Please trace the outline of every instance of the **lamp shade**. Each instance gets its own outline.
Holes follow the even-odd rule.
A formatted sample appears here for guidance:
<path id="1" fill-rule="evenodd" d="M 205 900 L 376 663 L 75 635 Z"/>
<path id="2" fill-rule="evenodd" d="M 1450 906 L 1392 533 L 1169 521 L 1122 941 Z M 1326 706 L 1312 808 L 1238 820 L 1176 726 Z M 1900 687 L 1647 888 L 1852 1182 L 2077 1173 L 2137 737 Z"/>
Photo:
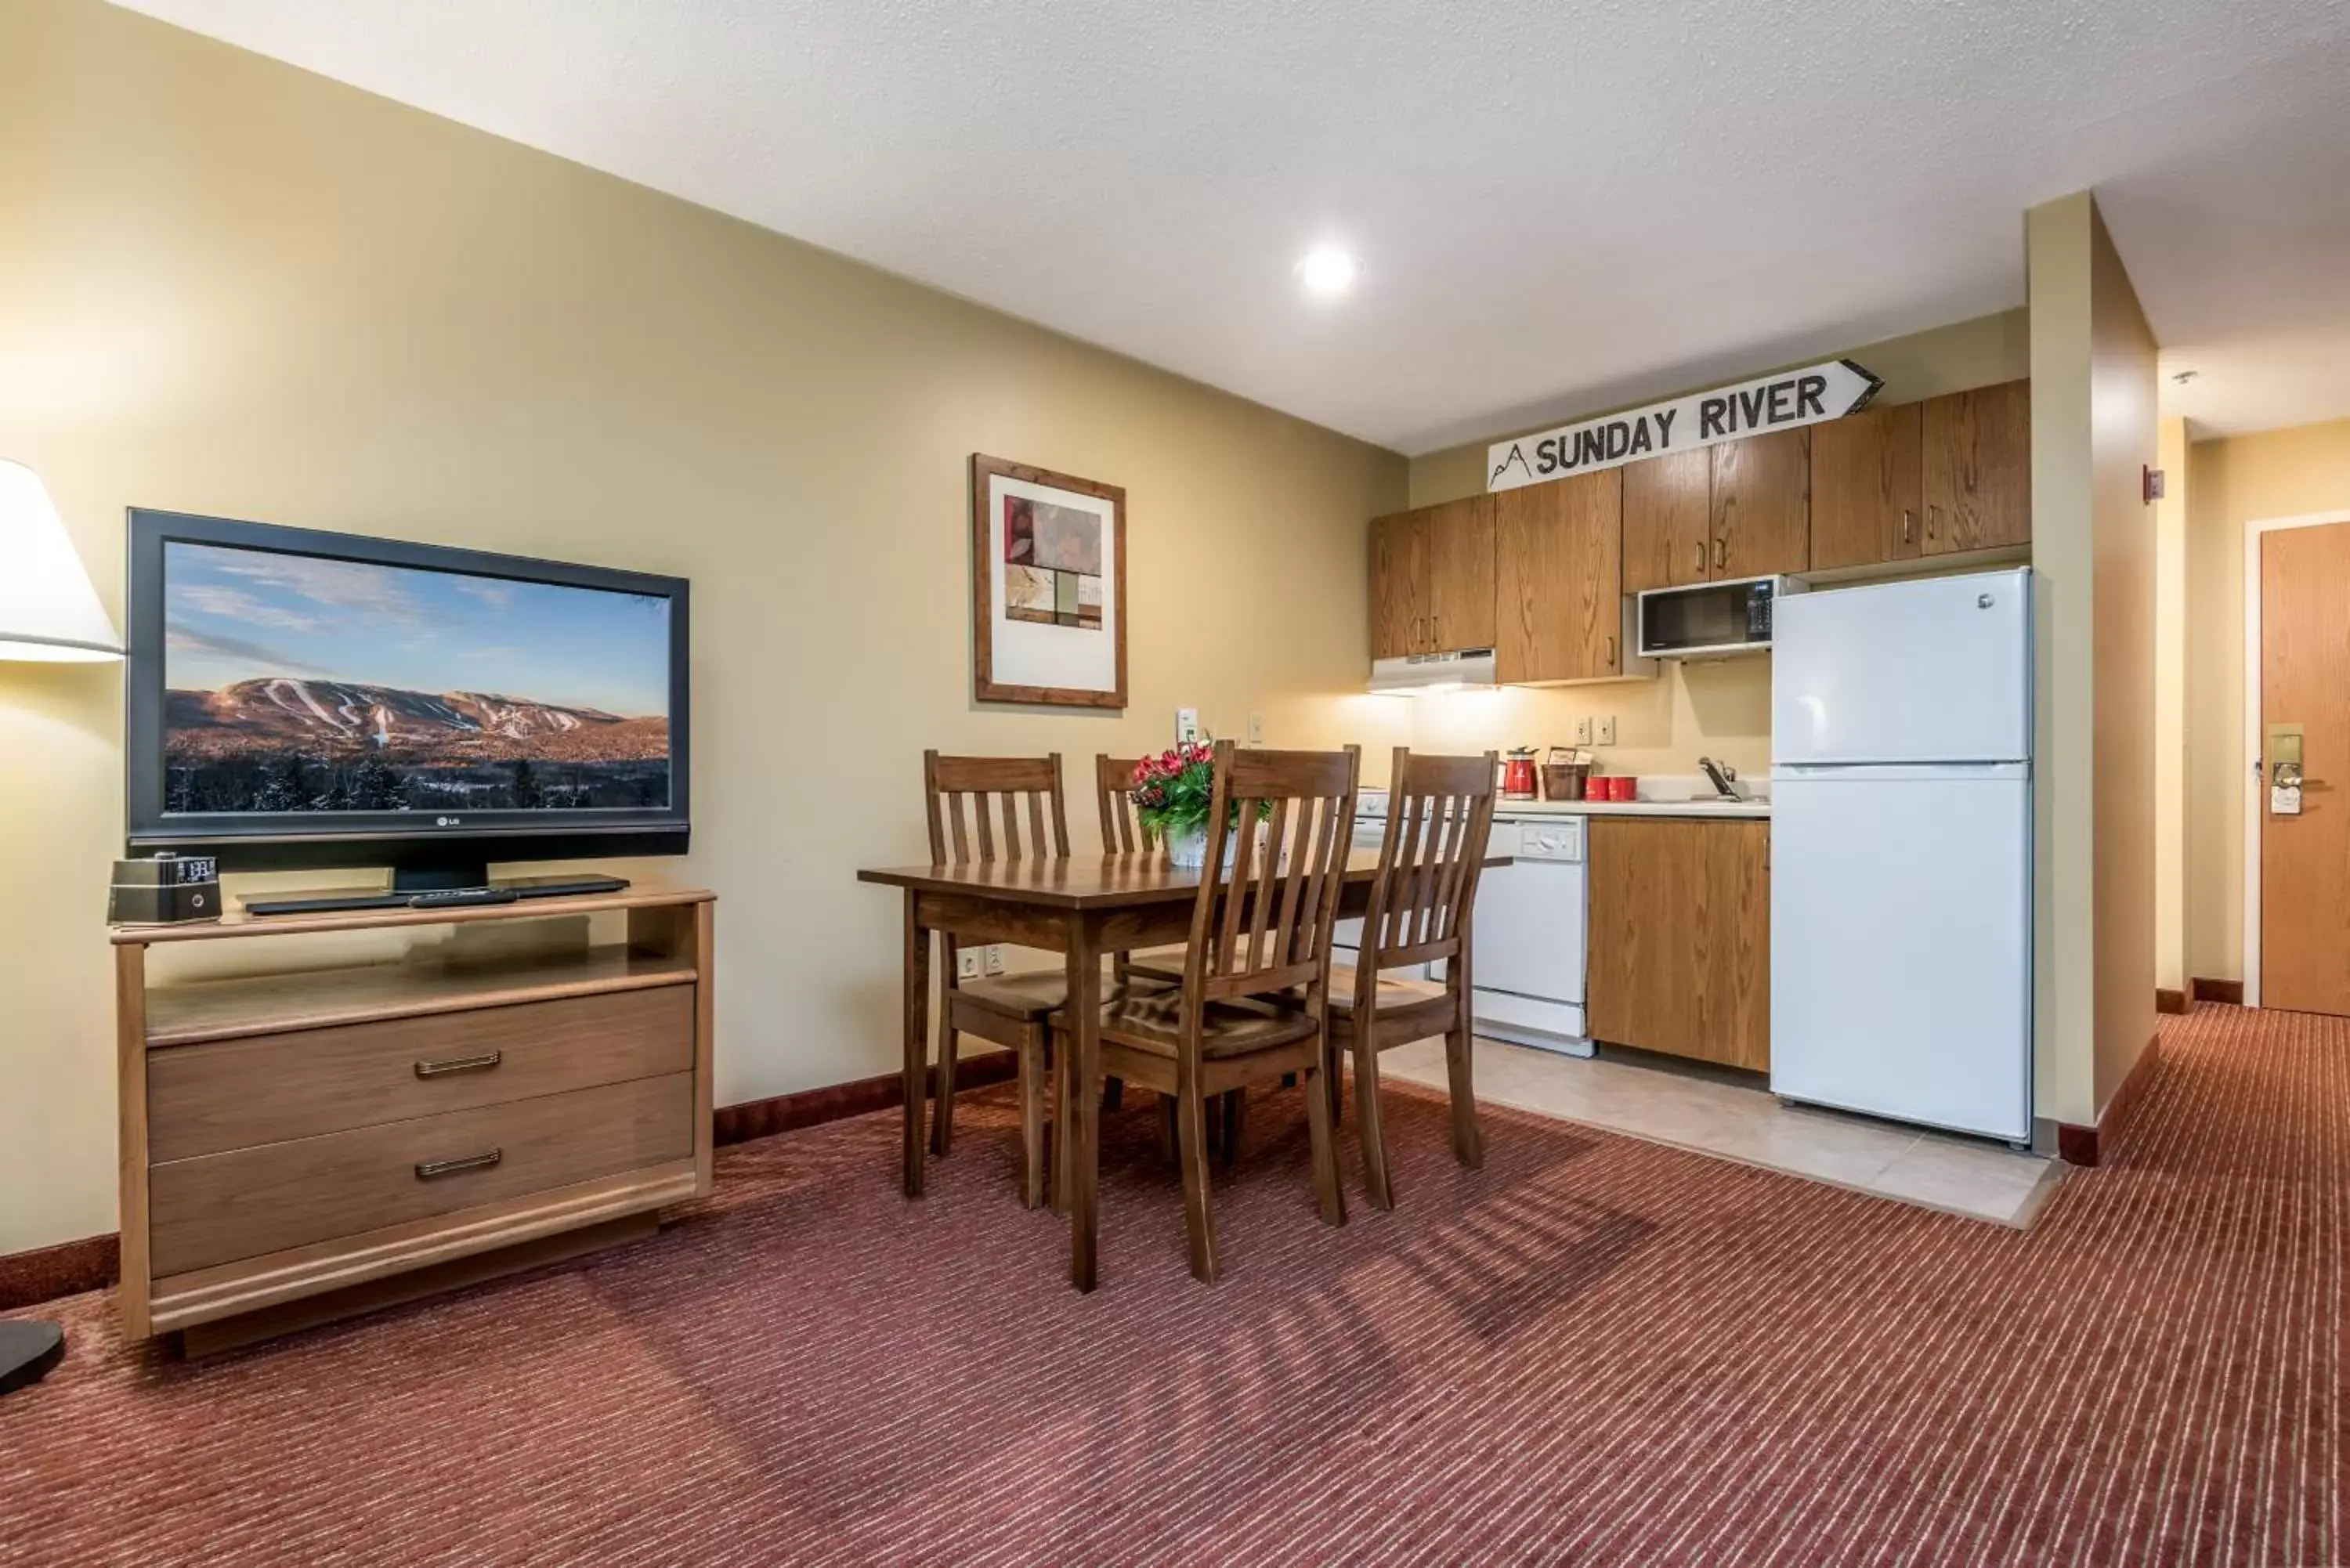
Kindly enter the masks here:
<path id="1" fill-rule="evenodd" d="M 19 463 L 0 460 L 0 660 L 83 661 L 121 658 L 121 641 L 39 477 Z"/>

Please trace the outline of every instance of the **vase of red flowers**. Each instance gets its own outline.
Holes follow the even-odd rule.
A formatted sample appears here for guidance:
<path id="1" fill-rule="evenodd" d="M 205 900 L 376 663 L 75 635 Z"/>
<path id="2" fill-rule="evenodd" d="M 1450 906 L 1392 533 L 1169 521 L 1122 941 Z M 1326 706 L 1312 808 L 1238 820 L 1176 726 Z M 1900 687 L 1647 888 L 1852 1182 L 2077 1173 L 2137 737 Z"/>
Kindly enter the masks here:
<path id="1" fill-rule="evenodd" d="M 1203 741 L 1185 743 L 1138 762 L 1128 794 L 1142 828 L 1164 846 L 1171 866 L 1196 870 L 1205 864 L 1207 830 L 1213 789 L 1213 742 Z M 1226 840 L 1225 863 L 1230 866 L 1235 837 Z"/>

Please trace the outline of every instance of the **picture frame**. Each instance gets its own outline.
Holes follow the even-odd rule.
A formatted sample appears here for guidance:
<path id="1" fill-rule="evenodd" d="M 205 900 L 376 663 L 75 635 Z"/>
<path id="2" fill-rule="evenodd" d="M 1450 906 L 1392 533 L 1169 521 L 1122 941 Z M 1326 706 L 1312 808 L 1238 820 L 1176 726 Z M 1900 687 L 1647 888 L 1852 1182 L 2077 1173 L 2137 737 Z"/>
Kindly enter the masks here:
<path id="1" fill-rule="evenodd" d="M 974 697 L 979 701 L 1123 710 L 1128 704 L 1125 493 L 1121 487 L 974 452 L 971 469 Z"/>

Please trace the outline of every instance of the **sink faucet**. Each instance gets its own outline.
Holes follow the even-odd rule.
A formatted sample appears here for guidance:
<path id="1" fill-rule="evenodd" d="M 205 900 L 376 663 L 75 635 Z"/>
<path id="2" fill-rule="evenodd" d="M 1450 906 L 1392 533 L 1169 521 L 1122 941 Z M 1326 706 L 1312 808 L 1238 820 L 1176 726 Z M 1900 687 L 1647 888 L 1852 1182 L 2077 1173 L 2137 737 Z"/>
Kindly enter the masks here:
<path id="1" fill-rule="evenodd" d="M 1732 800 L 1740 798 L 1733 786 L 1737 777 L 1736 768 L 1729 763 L 1718 763 L 1707 756 L 1700 756 L 1697 763 L 1714 787 L 1720 799 Z"/>

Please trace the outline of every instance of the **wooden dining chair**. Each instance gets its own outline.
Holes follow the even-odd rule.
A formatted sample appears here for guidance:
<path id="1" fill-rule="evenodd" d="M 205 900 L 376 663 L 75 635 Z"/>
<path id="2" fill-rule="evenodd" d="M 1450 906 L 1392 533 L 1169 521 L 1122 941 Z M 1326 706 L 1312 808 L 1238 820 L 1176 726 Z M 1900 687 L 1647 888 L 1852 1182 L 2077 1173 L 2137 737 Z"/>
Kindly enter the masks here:
<path id="1" fill-rule="evenodd" d="M 932 1148 L 941 1158 L 951 1152 L 959 1035 L 966 1033 L 1013 1050 L 1017 1056 L 1023 1157 L 1020 1189 L 1023 1204 L 1034 1209 L 1045 1196 L 1045 1105 L 1049 1083 L 1049 1015 L 1066 1001 L 1066 979 L 1060 971 L 959 980 L 956 939 L 951 930 L 943 934 L 944 1037 L 937 1060 Z M 933 750 L 924 753 L 925 793 L 932 863 L 1014 861 L 1070 855 L 1059 753 L 1039 758 L 944 756 Z"/>
<path id="2" fill-rule="evenodd" d="M 1325 1023 L 1331 949 L 1350 839 L 1360 753 L 1241 751 L 1217 742 L 1205 865 L 1221 867 L 1228 842 L 1238 840 L 1230 873 L 1200 880 L 1180 990 L 1143 982 L 1115 985 L 1102 1005 L 1099 1037 L 1101 1071 L 1175 1098 L 1191 1272 L 1211 1283 L 1219 1272 L 1210 1201 L 1206 1116 L 1208 1101 L 1228 1091 L 1297 1073 L 1305 1081 L 1315 1189 L 1322 1220 L 1334 1226 L 1345 1222 L 1327 1096 L 1320 1080 L 1326 1064 Z"/>
<path id="3" fill-rule="evenodd" d="M 1326 1086 L 1336 1116 L 1341 1060 L 1351 1056 L 1360 1145 L 1368 1196 L 1375 1208 L 1393 1210 L 1394 1199 L 1379 1107 L 1378 1056 L 1385 1049 L 1440 1034 L 1445 1040 L 1454 1150 L 1462 1166 L 1477 1168 L 1483 1161 L 1471 1071 L 1473 1020 L 1470 942 L 1474 899 L 1488 845 L 1495 800 L 1497 753 L 1473 757 L 1416 756 L 1399 747 L 1394 752 L 1387 822 L 1376 878 L 1364 918 L 1357 968 L 1336 970 L 1332 977 Z M 1392 975 L 1387 971 L 1438 961 L 1444 964 L 1441 982 Z"/>

